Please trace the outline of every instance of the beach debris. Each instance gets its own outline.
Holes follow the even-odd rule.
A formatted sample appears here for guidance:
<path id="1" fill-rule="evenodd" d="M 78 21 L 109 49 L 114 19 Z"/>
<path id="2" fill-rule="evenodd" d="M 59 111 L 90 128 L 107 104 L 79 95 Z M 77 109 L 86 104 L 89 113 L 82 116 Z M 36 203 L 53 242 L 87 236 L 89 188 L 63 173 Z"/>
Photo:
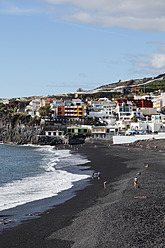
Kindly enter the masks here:
<path id="1" fill-rule="evenodd" d="M 137 196 L 133 198 L 137 199 L 146 199 L 148 197 L 146 196 Z"/>
<path id="2" fill-rule="evenodd" d="M 36 213 L 31 213 L 27 215 L 29 216 L 40 216 L 41 214 L 41 212 L 34 212 Z"/>

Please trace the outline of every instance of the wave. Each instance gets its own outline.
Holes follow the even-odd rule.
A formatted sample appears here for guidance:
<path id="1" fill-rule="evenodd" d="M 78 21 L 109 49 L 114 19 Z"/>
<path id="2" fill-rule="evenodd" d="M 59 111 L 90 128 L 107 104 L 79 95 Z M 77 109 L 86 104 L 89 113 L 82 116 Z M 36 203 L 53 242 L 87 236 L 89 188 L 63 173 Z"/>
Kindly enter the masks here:
<path id="1" fill-rule="evenodd" d="M 88 175 L 83 175 L 73 174 L 65 171 L 57 170 L 52 171 L 54 172 L 49 172 L 42 174 L 38 175 L 37 177 L 33 177 L 25 178 L 24 179 L 15 181 L 11 183 L 8 183 L 0 188 L 1 193 L 0 194 L 0 211 L 18 206 L 18 205 L 22 205 L 26 203 L 42 199 L 54 196 L 58 194 L 60 192 L 64 190 L 68 189 L 72 187 L 74 182 L 81 180 L 86 179 L 90 176 Z"/>
<path id="2" fill-rule="evenodd" d="M 82 171 L 82 164 L 85 164 L 89 162 L 89 160 L 77 153 L 73 154 L 68 150 L 56 150 L 50 146 L 33 146 L 37 153 L 42 154 L 40 161 L 36 160 L 36 157 L 30 157 L 30 162 L 26 167 L 24 164 L 26 160 L 29 160 L 29 156 L 32 154 L 30 149 L 27 157 L 23 156 L 24 154 L 28 154 L 26 148 L 22 156 L 20 156 L 22 160 L 18 164 L 18 157 L 16 161 L 17 167 L 18 170 L 18 165 L 20 166 L 20 170 L 23 176 L 6 183 L 2 184 L 0 188 L 0 211 L 6 210 L 18 206 L 31 202 L 55 196 L 62 191 L 67 190 L 73 187 L 73 183 L 81 180 L 88 179 L 92 173 L 88 170 Z M 9 167 L 8 172 L 9 174 L 11 171 L 11 167 Z M 25 171 L 28 176 L 25 176 Z M 37 156 L 34 153 L 33 156 Z M 86 165 L 85 168 L 89 168 Z M 38 165 L 35 164 L 38 163 Z"/>

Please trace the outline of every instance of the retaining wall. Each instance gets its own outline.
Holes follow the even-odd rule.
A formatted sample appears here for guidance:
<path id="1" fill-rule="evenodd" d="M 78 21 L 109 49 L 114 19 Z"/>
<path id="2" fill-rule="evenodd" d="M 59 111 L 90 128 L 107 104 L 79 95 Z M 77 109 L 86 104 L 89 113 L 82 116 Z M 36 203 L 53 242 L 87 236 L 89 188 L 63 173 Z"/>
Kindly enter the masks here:
<path id="1" fill-rule="evenodd" d="M 119 144 L 130 143 L 140 140 L 155 139 L 165 139 L 165 133 L 159 133 L 157 134 L 141 135 L 125 136 L 113 136 L 113 144 Z"/>

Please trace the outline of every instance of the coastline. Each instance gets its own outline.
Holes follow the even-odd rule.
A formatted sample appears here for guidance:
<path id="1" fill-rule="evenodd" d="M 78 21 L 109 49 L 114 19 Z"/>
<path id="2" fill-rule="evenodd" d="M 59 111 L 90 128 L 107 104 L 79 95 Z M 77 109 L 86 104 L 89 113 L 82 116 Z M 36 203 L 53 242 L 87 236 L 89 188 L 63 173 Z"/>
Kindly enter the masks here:
<path id="1" fill-rule="evenodd" d="M 163 200 L 165 199 L 163 191 L 163 173 L 165 169 L 163 164 L 164 152 L 159 153 L 154 150 L 148 150 L 141 147 L 129 146 L 112 145 L 107 141 L 96 141 L 93 143 L 88 143 L 82 146 L 78 146 L 79 150 L 73 152 L 78 152 L 87 155 L 92 162 L 90 163 L 90 170 L 101 171 L 101 180 L 91 179 L 91 184 L 84 189 L 77 192 L 76 196 L 69 200 L 44 213 L 38 218 L 27 221 L 16 227 L 9 230 L 5 230 L 0 236 L 0 247 L 4 248 L 27 247 L 31 248 L 36 247 L 88 247 L 147 247 L 155 247 L 163 247 L 164 242 L 162 234 L 163 230 L 162 216 L 164 208 Z M 133 179 L 139 170 L 142 172 L 139 182 L 140 187 L 136 191 L 133 187 Z M 133 198 L 140 195 L 147 195 L 147 199 L 135 199 Z M 108 181 L 106 190 L 103 186 L 104 181 Z M 149 163 L 149 168 L 145 168 L 145 163 Z M 154 233 L 157 227 L 159 232 Z"/>

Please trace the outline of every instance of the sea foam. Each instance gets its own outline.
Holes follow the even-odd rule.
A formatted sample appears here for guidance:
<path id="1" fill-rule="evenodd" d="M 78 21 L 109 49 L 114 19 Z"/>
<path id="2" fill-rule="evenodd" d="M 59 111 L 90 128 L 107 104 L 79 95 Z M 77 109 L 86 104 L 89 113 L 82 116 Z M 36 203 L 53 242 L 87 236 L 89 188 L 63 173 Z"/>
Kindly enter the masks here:
<path id="1" fill-rule="evenodd" d="M 90 177 L 90 170 L 81 171 L 81 165 L 89 162 L 89 160 L 82 156 L 77 153 L 72 154 L 69 150 L 56 150 L 52 147 L 48 146 L 43 147 L 19 147 L 15 147 L 14 154 L 17 152 L 20 156 L 15 157 L 16 161 L 12 163 L 15 163 L 15 167 L 21 176 L 17 180 L 17 174 L 10 182 L 4 183 L 0 185 L 0 211 L 12 208 L 31 202 L 55 196 L 59 193 L 65 190 L 72 188 L 74 183 L 75 182 L 86 179 Z M 36 160 L 36 152 L 40 155 L 42 154 L 40 161 Z M 6 163 L 5 167 L 9 166 L 8 173 L 10 173 L 10 166 Z M 28 162 L 27 167 L 23 164 Z M 24 177 L 25 171 L 27 176 Z M 10 146 L 6 148 L 10 150 Z M 30 159 L 31 162 L 27 161 Z"/>

